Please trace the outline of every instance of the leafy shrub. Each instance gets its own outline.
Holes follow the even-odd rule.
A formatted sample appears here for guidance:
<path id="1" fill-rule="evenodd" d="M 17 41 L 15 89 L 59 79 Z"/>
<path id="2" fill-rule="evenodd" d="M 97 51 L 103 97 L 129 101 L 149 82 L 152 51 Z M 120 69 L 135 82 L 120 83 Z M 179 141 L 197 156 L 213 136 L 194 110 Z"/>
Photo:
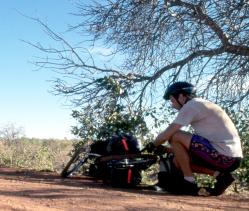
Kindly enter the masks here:
<path id="1" fill-rule="evenodd" d="M 3 140 L 0 141 L 0 165 L 3 166 L 32 169 L 38 170 L 61 171 L 61 169 L 69 159 L 68 154 L 72 148 L 73 141 L 63 140 L 44 140 L 36 139 L 20 138 L 22 139 L 17 139 L 7 143 Z"/>
<path id="2" fill-rule="evenodd" d="M 246 110 L 232 110 L 228 111 L 238 130 L 241 140 L 242 143 L 243 157 L 244 155 L 240 168 L 235 171 L 234 173 L 236 177 L 239 181 L 239 185 L 243 187 L 249 187 L 249 109 L 244 109 Z M 237 191 L 237 186 L 235 185 L 233 190 Z"/>

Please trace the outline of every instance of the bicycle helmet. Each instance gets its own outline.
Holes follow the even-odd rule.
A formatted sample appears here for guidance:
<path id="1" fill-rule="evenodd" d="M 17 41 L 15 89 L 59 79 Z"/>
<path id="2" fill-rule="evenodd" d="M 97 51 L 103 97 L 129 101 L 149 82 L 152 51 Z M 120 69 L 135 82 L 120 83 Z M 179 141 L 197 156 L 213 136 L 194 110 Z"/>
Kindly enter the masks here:
<path id="1" fill-rule="evenodd" d="M 171 95 L 175 96 L 181 93 L 185 95 L 192 96 L 192 97 L 196 95 L 196 90 L 195 86 L 187 82 L 176 82 L 172 84 L 166 89 L 163 99 L 164 98 L 165 100 L 169 100 L 170 96 Z"/>

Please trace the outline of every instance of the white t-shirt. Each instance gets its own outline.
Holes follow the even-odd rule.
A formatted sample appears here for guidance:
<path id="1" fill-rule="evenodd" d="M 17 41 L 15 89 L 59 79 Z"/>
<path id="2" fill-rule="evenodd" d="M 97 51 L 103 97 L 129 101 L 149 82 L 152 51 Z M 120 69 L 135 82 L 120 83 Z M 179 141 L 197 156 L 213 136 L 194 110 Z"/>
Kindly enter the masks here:
<path id="1" fill-rule="evenodd" d="M 195 130 L 195 134 L 199 135 L 209 140 L 215 149 L 222 154 L 233 157 L 243 157 L 242 152 L 240 139 L 237 130 L 229 117 L 223 109 L 217 105 L 209 101 L 202 99 L 198 98 L 194 98 L 189 101 L 185 104 L 183 106 L 180 110 L 176 118 L 173 122 L 174 123 L 184 126 L 191 125 L 194 130 Z"/>

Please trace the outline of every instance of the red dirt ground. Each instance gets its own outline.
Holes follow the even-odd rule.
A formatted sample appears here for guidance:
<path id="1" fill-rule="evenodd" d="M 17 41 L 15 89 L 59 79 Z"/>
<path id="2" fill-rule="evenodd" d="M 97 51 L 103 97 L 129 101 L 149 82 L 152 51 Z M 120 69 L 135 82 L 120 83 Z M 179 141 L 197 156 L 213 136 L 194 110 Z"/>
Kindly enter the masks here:
<path id="1" fill-rule="evenodd" d="M 111 187 L 85 177 L 62 179 L 58 174 L 49 172 L 37 172 L 24 170 L 20 170 L 8 168 L 0 168 L 0 211 L 27 211 L 59 211 L 66 210 L 70 211 L 79 210 L 89 211 L 96 210 L 100 211 L 105 210 L 111 211 L 113 210 L 120 211 L 125 210 L 132 211 L 141 210 L 145 211 L 162 210 L 168 210 L 172 211 L 179 210 L 186 210 L 190 211 L 201 210 L 205 210 L 209 211 L 214 210 L 249 210 L 249 197 L 245 195 L 241 195 L 235 194 L 231 195 L 225 194 L 218 197 L 202 197 L 180 196 L 176 196 L 165 193 L 159 193 L 145 188 L 133 189 L 120 189 Z"/>

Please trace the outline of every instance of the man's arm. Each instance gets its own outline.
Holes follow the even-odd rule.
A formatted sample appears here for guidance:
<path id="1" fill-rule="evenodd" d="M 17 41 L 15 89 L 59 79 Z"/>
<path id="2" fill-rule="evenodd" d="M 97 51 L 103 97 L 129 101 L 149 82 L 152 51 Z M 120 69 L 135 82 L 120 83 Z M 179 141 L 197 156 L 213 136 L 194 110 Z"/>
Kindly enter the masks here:
<path id="1" fill-rule="evenodd" d="M 163 131 L 163 132 L 158 135 L 154 142 L 154 144 L 156 147 L 160 145 L 169 140 L 170 140 L 170 138 L 183 126 L 178 124 L 172 123 Z"/>

